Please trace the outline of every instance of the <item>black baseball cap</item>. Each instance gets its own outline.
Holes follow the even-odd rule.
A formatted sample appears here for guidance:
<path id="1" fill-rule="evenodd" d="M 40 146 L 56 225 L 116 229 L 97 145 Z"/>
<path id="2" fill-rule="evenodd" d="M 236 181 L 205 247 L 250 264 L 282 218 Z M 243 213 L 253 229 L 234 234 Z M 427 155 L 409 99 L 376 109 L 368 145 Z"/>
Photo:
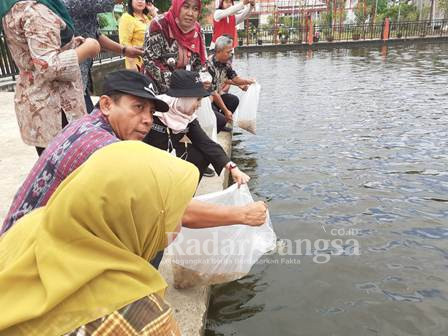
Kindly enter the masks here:
<path id="1" fill-rule="evenodd" d="M 197 72 L 189 71 L 180 69 L 173 72 L 170 78 L 170 86 L 166 94 L 173 97 L 205 97 L 211 94 L 205 89 L 199 75 Z"/>
<path id="2" fill-rule="evenodd" d="M 169 106 L 162 100 L 156 97 L 156 87 L 152 80 L 142 74 L 135 71 L 127 70 L 119 70 L 107 74 L 104 79 L 104 83 L 102 89 L 102 94 L 107 95 L 112 92 L 116 91 L 150 100 L 154 103 L 156 111 L 162 112 L 166 112 L 169 110 Z"/>

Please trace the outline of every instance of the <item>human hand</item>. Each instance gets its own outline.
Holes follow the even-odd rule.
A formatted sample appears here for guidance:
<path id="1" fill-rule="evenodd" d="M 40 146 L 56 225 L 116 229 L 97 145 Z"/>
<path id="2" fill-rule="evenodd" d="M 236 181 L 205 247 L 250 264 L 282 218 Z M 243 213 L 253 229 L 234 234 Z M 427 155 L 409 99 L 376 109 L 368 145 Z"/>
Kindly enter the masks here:
<path id="1" fill-rule="evenodd" d="M 147 3 L 146 7 L 148 11 L 148 12 L 151 16 L 151 17 L 155 18 L 153 17 L 157 16 L 159 9 L 157 7 L 156 8 L 152 2 L 148 2 L 150 3 Z"/>
<path id="2" fill-rule="evenodd" d="M 231 111 L 227 109 L 226 109 L 224 110 L 223 111 L 223 112 L 227 122 L 232 122 L 233 120 L 233 115 Z"/>
<path id="3" fill-rule="evenodd" d="M 75 48 L 79 46 L 80 45 L 85 42 L 85 38 L 81 36 L 76 36 L 74 39 L 75 44 Z"/>
<path id="4" fill-rule="evenodd" d="M 246 174 L 238 169 L 238 167 L 235 167 L 230 170 L 233 179 L 238 185 L 239 188 L 242 184 L 246 184 L 250 179 L 250 177 Z"/>
<path id="5" fill-rule="evenodd" d="M 239 85 L 239 88 L 244 91 L 247 91 L 249 86 L 250 85 Z"/>
<path id="6" fill-rule="evenodd" d="M 100 52 L 101 51 L 101 47 L 99 43 L 96 39 L 90 38 L 85 38 L 83 42 L 78 48 L 81 48 L 85 50 L 86 54 L 89 58 L 93 58 L 97 56 Z"/>
<path id="7" fill-rule="evenodd" d="M 263 201 L 259 201 L 241 207 L 242 215 L 242 224 L 253 226 L 259 226 L 265 223 L 267 215 L 267 206 Z"/>
<path id="8" fill-rule="evenodd" d="M 243 4 L 245 5 L 249 4 L 250 0 L 243 0 Z"/>
<path id="9" fill-rule="evenodd" d="M 143 47 L 138 47 L 126 46 L 126 50 L 125 51 L 124 56 L 131 58 L 135 58 L 139 57 L 143 55 Z"/>
<path id="10" fill-rule="evenodd" d="M 246 85 L 250 85 L 255 83 L 256 82 L 255 79 L 246 79 L 246 81 L 245 79 Z"/>
<path id="11" fill-rule="evenodd" d="M 210 88 L 212 83 L 210 82 L 212 81 L 204 81 L 202 82 L 204 89 L 208 91 Z"/>

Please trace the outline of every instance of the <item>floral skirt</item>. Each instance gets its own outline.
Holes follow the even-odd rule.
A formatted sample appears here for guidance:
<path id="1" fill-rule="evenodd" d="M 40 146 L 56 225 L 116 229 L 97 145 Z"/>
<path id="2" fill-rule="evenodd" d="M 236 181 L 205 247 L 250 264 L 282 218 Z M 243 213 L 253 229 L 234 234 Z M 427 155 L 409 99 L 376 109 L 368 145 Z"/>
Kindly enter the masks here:
<path id="1" fill-rule="evenodd" d="M 108 315 L 98 319 L 78 328 L 63 336 L 150 336 L 176 336 L 181 335 L 177 324 L 174 318 L 171 307 L 157 294 L 153 294 L 136 301 Z"/>

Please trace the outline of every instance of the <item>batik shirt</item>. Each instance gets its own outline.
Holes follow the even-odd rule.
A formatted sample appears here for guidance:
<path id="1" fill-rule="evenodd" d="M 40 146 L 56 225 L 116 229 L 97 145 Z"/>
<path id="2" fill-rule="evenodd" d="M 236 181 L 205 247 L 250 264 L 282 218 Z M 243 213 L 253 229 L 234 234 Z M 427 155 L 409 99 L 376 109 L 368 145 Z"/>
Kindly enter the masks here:
<path id="1" fill-rule="evenodd" d="M 101 33 L 97 16 L 98 13 L 110 12 L 113 11 L 115 0 L 61 0 L 66 6 L 74 22 L 75 30 L 75 36 L 82 36 L 86 38 L 88 37 L 97 39 Z M 87 87 L 91 88 L 91 83 L 90 70 L 93 64 L 93 59 L 88 59 L 80 64 L 82 79 L 85 88 Z"/>
<path id="2" fill-rule="evenodd" d="M 178 326 L 173 314 L 172 308 L 157 294 L 151 294 L 123 307 L 114 312 L 80 327 L 73 331 L 63 336 L 91 336 L 95 335 L 108 336 L 169 336 L 180 336 L 181 334 Z"/>
<path id="3" fill-rule="evenodd" d="M 185 69 L 198 72 L 201 70 L 202 66 L 199 54 L 189 51 L 178 44 L 170 30 L 168 23 L 163 16 L 159 16 L 152 20 L 150 26 L 145 35 L 143 62 L 144 69 L 144 73 L 155 81 L 158 90 L 158 94 L 162 94 L 166 93 L 169 87 L 171 72 L 177 69 Z M 170 70 L 167 61 L 171 58 L 175 61 Z"/>
<path id="4" fill-rule="evenodd" d="M 84 162 L 97 150 L 109 144 L 119 141 L 109 123 L 100 110 L 94 109 L 92 113 L 68 125 L 50 144 L 42 154 L 38 160 L 15 196 L 11 206 L 3 224 L 0 234 L 2 234 L 10 228 L 15 222 L 33 209 L 44 206 L 55 190 L 64 179 Z"/>
<path id="5" fill-rule="evenodd" d="M 230 62 L 226 63 L 221 63 L 216 60 L 214 55 L 211 55 L 207 61 L 207 67 L 208 71 L 212 77 L 211 90 L 220 93 L 220 91 L 227 80 L 231 80 L 237 77 L 237 73 L 234 71 Z"/>
<path id="6" fill-rule="evenodd" d="M 10 51 L 20 72 L 16 83 L 15 98 L 15 110 L 19 127 L 23 141 L 30 146 L 46 147 L 60 131 L 62 127 L 61 109 L 64 112 L 69 122 L 82 117 L 86 112 L 77 54 L 74 49 L 75 44 L 73 40 L 61 47 L 61 31 L 66 28 L 65 22 L 47 7 L 35 1 L 20 1 L 13 6 L 3 19 L 3 28 Z"/>

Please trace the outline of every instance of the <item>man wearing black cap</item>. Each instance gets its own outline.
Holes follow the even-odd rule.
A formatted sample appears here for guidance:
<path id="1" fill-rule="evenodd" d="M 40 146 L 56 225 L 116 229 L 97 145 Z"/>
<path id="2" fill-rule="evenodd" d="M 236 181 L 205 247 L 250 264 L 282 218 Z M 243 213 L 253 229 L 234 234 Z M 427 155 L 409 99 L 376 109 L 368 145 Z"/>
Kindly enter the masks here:
<path id="1" fill-rule="evenodd" d="M 17 193 L 6 217 L 0 232 L 1 235 L 6 231 L 20 218 L 32 210 L 45 205 L 54 191 L 64 179 L 91 156 L 97 150 L 109 144 L 122 140 L 142 140 L 151 128 L 153 121 L 153 114 L 156 110 L 162 112 L 168 111 L 168 105 L 154 95 L 154 85 L 150 79 L 139 73 L 128 70 L 121 70 L 106 75 L 103 87 L 103 94 L 92 113 L 70 124 L 57 135 L 41 155 Z M 235 223 L 241 223 L 251 225 L 262 225 L 266 217 L 266 207 L 262 201 L 243 207 L 226 207 L 207 204 L 192 200 L 185 213 L 183 219 L 183 225 L 191 227 L 209 227 Z"/>
<path id="2" fill-rule="evenodd" d="M 126 70 L 106 74 L 103 90 L 103 94 L 100 98 L 96 108 L 91 113 L 73 122 L 63 129 L 50 143 L 44 151 L 15 196 L 13 202 L 5 219 L 0 234 L 6 231 L 20 218 L 32 210 L 45 205 L 53 192 L 66 177 L 90 157 L 97 150 L 109 144 L 122 140 L 142 140 L 151 127 L 152 123 L 152 115 L 156 108 L 162 112 L 168 111 L 168 105 L 154 96 L 151 80 L 139 73 Z"/>

